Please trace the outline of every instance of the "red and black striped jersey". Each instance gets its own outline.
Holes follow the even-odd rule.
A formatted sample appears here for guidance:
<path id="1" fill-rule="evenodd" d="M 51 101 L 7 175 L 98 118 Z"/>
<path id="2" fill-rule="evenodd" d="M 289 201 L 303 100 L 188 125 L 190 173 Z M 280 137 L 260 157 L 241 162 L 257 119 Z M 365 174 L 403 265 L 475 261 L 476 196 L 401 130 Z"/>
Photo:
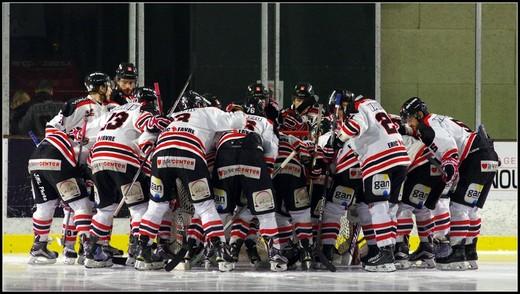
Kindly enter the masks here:
<path id="1" fill-rule="evenodd" d="M 355 103 L 355 108 L 357 112 L 343 122 L 339 122 L 338 133 L 339 139 L 345 142 L 347 140 L 354 152 L 358 154 L 363 178 L 379 173 L 398 165 L 408 166 L 412 163 L 409 158 L 402 138 L 398 131 L 398 126 L 391 119 L 387 113 L 383 108 L 376 100 L 368 99 L 362 96 L 357 96 Z"/>

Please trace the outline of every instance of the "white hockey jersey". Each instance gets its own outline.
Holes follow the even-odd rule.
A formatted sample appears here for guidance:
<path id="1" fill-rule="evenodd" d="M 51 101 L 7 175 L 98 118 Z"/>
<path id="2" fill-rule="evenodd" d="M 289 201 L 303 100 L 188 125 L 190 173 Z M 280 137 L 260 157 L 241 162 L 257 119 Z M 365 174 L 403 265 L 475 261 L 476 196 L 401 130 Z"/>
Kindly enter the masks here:
<path id="1" fill-rule="evenodd" d="M 425 164 L 429 162 L 427 157 L 430 152 L 426 146 L 423 142 L 411 136 L 406 135 L 402 135 L 403 141 L 406 147 L 409 157 L 412 162 L 408 168 L 408 172 L 410 172 L 416 168 Z"/>
<path id="2" fill-rule="evenodd" d="M 105 169 L 106 161 L 116 161 L 121 163 L 119 171 L 126 170 L 126 164 L 138 167 L 140 166 L 140 147 L 138 144 L 139 137 L 146 131 L 150 133 L 148 139 L 155 134 L 155 138 L 169 124 L 170 120 L 165 118 L 158 117 L 147 111 L 142 110 L 142 103 L 128 103 L 114 108 L 110 112 L 108 119 L 106 119 L 97 135 L 96 141 L 91 152 L 91 163 L 93 173 Z"/>
<path id="3" fill-rule="evenodd" d="M 349 143 L 354 152 L 358 154 L 358 158 L 360 162 L 363 179 L 375 174 L 399 165 L 409 166 L 411 162 L 409 158 L 401 136 L 398 132 L 398 126 L 394 124 L 391 119 L 383 108 L 377 101 L 360 96 L 356 97 L 355 106 L 358 112 L 344 122 L 339 124 L 338 133 L 339 139 L 345 142 L 350 139 Z"/>
<path id="4" fill-rule="evenodd" d="M 101 123 L 108 113 L 106 106 L 97 102 L 89 95 L 82 98 L 72 99 L 66 102 L 62 110 L 51 120 L 46 124 L 45 135 L 44 139 L 58 149 L 72 166 L 76 166 L 80 147 L 79 144 L 71 140 L 67 135 L 75 129 L 81 129 L 86 121 L 85 137 L 88 138 L 88 144 L 83 146 L 80 164 L 85 163 L 88 156 L 89 148 L 93 145 Z"/>
<path id="5" fill-rule="evenodd" d="M 157 140 L 157 144 L 154 150 L 154 154 L 164 149 L 175 148 L 185 150 L 198 156 L 206 163 L 206 154 L 211 151 L 215 133 L 219 131 L 223 131 L 231 129 L 243 129 L 246 125 L 246 115 L 242 112 L 235 112 L 231 113 L 225 112 L 215 107 L 207 107 L 203 108 L 194 108 L 174 113 L 170 116 L 173 120 L 170 124 L 159 136 Z"/>
<path id="6" fill-rule="evenodd" d="M 447 116 L 430 113 L 422 119 L 425 125 L 432 128 L 435 133 L 432 144 L 429 146 L 434 152 L 437 158 L 442 162 L 450 158 L 453 158 L 453 154 L 458 154 L 458 158 L 459 164 L 467 157 L 477 134 L 463 123 L 451 117 Z"/>
<path id="7" fill-rule="evenodd" d="M 278 145 L 279 141 L 274 132 L 272 123 L 267 118 L 260 116 L 248 114 L 245 114 L 246 120 L 245 128 L 228 130 L 218 133 L 216 140 L 216 148 L 219 149 L 221 145 L 230 140 L 243 138 L 247 136 L 248 133 L 255 132 L 261 136 L 262 140 L 262 146 L 264 154 L 264 160 L 270 169 L 273 169 L 276 158 L 278 154 Z"/>

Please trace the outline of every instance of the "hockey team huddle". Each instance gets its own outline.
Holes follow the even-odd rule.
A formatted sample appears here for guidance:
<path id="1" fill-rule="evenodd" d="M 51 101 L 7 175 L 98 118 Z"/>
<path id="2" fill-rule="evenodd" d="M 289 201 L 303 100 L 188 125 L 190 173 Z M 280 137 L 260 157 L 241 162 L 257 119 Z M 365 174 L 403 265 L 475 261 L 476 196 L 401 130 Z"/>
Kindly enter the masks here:
<path id="1" fill-rule="evenodd" d="M 47 248 L 53 215 L 60 202 L 64 209 L 63 253 L 67 264 L 82 264 L 88 268 L 110 267 L 115 263 L 134 267 L 138 270 L 155 270 L 181 267 L 186 270 L 203 262 L 213 262 L 221 272 L 233 270 L 244 244 L 250 263 L 258 265 L 261 260 L 256 247 L 259 243 L 265 244 L 271 271 L 283 271 L 300 267 L 304 270 L 325 268 L 334 272 L 333 257 L 339 252 L 335 246 L 340 228 L 340 218 L 346 214 L 355 232 L 348 253 L 357 252 L 357 233 L 361 231 L 368 246 L 358 253 L 363 269 L 372 272 L 386 272 L 411 268 L 436 268 L 442 270 L 478 269 L 476 247 L 481 221 L 478 211 L 483 207 L 500 163 L 492 141 L 481 126 L 476 133 L 455 118 L 429 112 L 425 103 L 416 96 L 404 102 L 398 115 L 389 114 L 377 101 L 344 89 L 335 89 L 326 103 L 320 104 L 311 84 L 299 83 L 295 86 L 290 107 L 280 110 L 272 98 L 272 91 L 260 83 L 249 84 L 244 100 L 223 107 L 216 96 L 184 89 L 169 111 L 164 112 L 158 91 L 137 85 L 137 71 L 132 63 L 121 63 L 117 69 L 114 82 L 105 73 L 93 72 L 85 78 L 88 96 L 67 101 L 61 110 L 46 126 L 45 138 L 37 146 L 28 163 L 36 209 L 33 214 L 34 243 L 30 253 L 30 264 L 49 264 L 57 262 L 58 253 Z M 130 214 L 128 257 L 109 244 L 113 222 L 124 200 Z M 173 214 L 185 201 L 190 205 L 192 214 L 185 224 L 175 224 Z M 421 242 L 415 252 L 409 253 L 409 237 L 415 224 Z M 172 227 L 186 227 L 182 236 L 172 234 Z M 79 252 L 74 250 L 79 238 Z M 173 243 L 181 243 L 175 251 Z"/>

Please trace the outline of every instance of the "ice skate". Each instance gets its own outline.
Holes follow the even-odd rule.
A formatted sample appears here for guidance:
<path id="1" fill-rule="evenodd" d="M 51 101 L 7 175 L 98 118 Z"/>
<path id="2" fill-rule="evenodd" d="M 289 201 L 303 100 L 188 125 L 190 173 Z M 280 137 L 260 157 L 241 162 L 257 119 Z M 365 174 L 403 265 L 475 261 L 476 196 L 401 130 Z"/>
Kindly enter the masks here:
<path id="1" fill-rule="evenodd" d="M 419 246 L 410 256 L 409 260 L 412 265 L 417 268 L 435 268 L 435 262 L 434 260 L 435 256 L 433 250 L 433 246 L 432 242 L 420 242 Z"/>
<path id="2" fill-rule="evenodd" d="M 138 237 L 131 234 L 130 233 L 129 240 L 128 253 L 128 257 L 126 261 L 126 265 L 129 266 L 134 266 L 135 264 L 136 256 L 138 252 Z"/>
<path id="3" fill-rule="evenodd" d="M 64 261 L 65 264 L 71 265 L 75 264 L 77 257 L 78 259 L 78 254 L 74 249 L 74 244 L 72 244 L 68 246 L 65 246 L 63 251 Z"/>
<path id="4" fill-rule="evenodd" d="M 258 253 L 258 252 L 255 240 L 247 239 L 245 241 L 246 251 L 251 265 L 258 269 L 259 266 L 262 261 Z"/>
<path id="5" fill-rule="evenodd" d="M 446 257 L 442 258 L 436 258 L 435 260 L 437 269 L 442 270 L 464 271 L 467 267 L 466 265 L 465 248 L 465 244 L 453 245 L 451 254 Z"/>
<path id="6" fill-rule="evenodd" d="M 392 272 L 397 270 L 394 263 L 395 261 L 393 254 L 392 246 L 391 245 L 380 248 L 378 252 L 375 256 L 369 257 L 367 259 L 363 266 L 364 270 L 372 272 Z"/>
<path id="7" fill-rule="evenodd" d="M 150 238 L 146 236 L 140 236 L 138 243 L 139 249 L 134 266 L 135 269 L 140 270 L 154 270 L 164 268 L 164 264 L 163 260 L 158 257 L 157 255 L 152 253 L 153 248 L 152 244 L 148 244 Z"/>
<path id="8" fill-rule="evenodd" d="M 111 267 L 113 264 L 112 260 L 112 256 L 109 250 L 106 245 L 97 244 L 98 238 L 95 236 L 91 236 L 84 249 L 85 251 L 85 259 L 84 266 L 87 268 L 96 268 Z"/>
<path id="9" fill-rule="evenodd" d="M 272 243 L 272 239 L 267 242 L 268 246 L 268 253 L 270 264 L 270 270 L 276 272 L 287 271 L 287 269 L 288 259 L 282 254 L 282 250 L 275 248 Z"/>
<path id="10" fill-rule="evenodd" d="M 394 254 L 395 262 L 395 267 L 400 270 L 409 269 L 411 265 L 411 263 L 409 259 L 409 249 L 408 236 L 404 236 L 404 241 L 402 242 L 397 242 L 395 248 Z"/>
<path id="11" fill-rule="evenodd" d="M 48 241 L 39 241 L 40 236 L 36 236 L 35 240 L 31 249 L 30 254 L 31 256 L 28 263 L 31 264 L 52 264 L 56 263 L 59 254 L 57 252 L 48 250 L 47 247 Z"/>
<path id="12" fill-rule="evenodd" d="M 209 243 L 210 249 L 214 251 L 216 258 L 216 262 L 218 263 L 219 271 L 226 272 L 230 271 L 234 269 L 234 264 L 233 259 L 231 255 L 229 245 L 223 242 L 217 237 L 211 239 Z"/>
<path id="13" fill-rule="evenodd" d="M 300 256 L 300 260 L 302 268 L 302 270 L 307 271 L 309 271 L 312 267 L 313 256 L 312 255 L 312 247 L 309 240 L 300 240 L 299 245 Z"/>
<path id="14" fill-rule="evenodd" d="M 472 242 L 471 244 L 466 244 L 465 246 L 465 250 L 466 260 L 468 263 L 468 268 L 466 268 L 470 270 L 474 270 L 478 269 L 477 261 L 478 259 L 477 250 L 476 252 L 477 237 L 475 237 Z"/>

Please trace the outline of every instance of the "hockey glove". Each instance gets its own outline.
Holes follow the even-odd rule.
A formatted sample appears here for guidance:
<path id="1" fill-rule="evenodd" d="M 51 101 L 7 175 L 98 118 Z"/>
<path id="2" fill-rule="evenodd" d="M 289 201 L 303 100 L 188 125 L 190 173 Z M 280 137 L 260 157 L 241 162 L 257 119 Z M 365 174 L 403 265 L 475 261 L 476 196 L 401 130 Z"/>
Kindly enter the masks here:
<path id="1" fill-rule="evenodd" d="M 69 136 L 72 140 L 81 144 L 84 145 L 88 144 L 89 140 L 88 141 L 88 137 L 83 138 L 83 140 L 81 140 L 83 136 L 82 137 L 81 127 L 76 127 L 69 132 Z"/>
<path id="2" fill-rule="evenodd" d="M 450 160 L 445 160 L 441 165 L 441 166 L 443 170 L 442 179 L 446 184 L 447 185 L 451 185 L 457 182 L 459 176 L 457 167 L 456 163 Z"/>
<path id="3" fill-rule="evenodd" d="M 146 160 L 148 157 L 148 156 L 152 151 L 154 147 L 154 143 L 150 141 L 147 141 L 139 145 L 140 151 L 140 157 L 139 159 L 141 162 Z"/>

